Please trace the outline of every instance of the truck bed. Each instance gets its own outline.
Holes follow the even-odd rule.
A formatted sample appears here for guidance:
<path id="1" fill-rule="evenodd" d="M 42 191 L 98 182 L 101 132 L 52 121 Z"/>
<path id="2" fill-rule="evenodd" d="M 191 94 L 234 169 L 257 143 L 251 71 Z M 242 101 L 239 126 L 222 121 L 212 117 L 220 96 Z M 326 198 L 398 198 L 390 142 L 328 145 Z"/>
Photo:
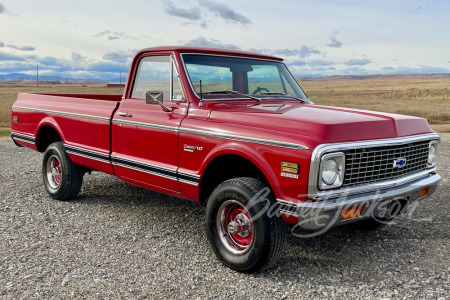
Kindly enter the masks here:
<path id="1" fill-rule="evenodd" d="M 70 157 L 76 164 L 108 173 L 113 173 L 109 157 L 111 148 L 110 131 L 110 124 L 112 116 L 120 103 L 121 95 L 73 94 L 38 94 L 20 93 L 12 109 L 13 118 L 12 123 L 12 134 L 15 138 L 16 142 L 24 146 L 43 152 L 45 147 L 41 145 L 39 141 L 45 141 L 46 137 L 49 137 L 57 133 L 63 140 Z M 97 160 L 89 161 L 83 158 L 86 152 L 95 151 L 102 154 Z"/>

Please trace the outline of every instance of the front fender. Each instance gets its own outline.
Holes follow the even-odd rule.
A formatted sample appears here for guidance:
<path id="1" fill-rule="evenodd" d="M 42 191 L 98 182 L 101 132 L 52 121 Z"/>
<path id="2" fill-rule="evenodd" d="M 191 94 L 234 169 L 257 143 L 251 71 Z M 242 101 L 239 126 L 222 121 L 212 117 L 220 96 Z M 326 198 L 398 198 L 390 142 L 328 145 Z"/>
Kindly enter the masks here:
<path id="1" fill-rule="evenodd" d="M 236 155 L 248 160 L 258 168 L 268 181 L 277 198 L 282 198 L 284 194 L 281 188 L 281 184 L 275 172 L 277 168 L 271 165 L 268 159 L 264 157 L 264 153 L 269 153 L 263 149 L 268 146 L 260 146 L 252 147 L 249 145 L 232 142 L 220 144 L 209 152 L 202 163 L 202 166 L 200 170 L 200 174 L 202 178 L 208 166 L 215 159 L 223 155 Z"/>

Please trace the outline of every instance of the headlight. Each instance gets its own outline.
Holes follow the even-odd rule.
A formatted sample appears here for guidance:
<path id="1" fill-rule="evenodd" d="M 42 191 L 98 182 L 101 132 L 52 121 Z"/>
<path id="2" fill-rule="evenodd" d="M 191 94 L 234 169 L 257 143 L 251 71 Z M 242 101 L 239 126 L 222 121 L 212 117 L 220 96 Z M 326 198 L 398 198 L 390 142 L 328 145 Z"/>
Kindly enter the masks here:
<path id="1" fill-rule="evenodd" d="M 334 159 L 328 159 L 324 164 L 322 174 L 322 180 L 325 184 L 330 185 L 332 185 L 336 180 L 338 176 L 339 172 L 339 170 L 338 165 Z"/>
<path id="2" fill-rule="evenodd" d="M 427 164 L 428 167 L 430 168 L 435 166 L 436 164 L 436 149 L 437 141 L 432 141 L 431 143 L 430 141 L 429 150 Z"/>
<path id="3" fill-rule="evenodd" d="M 344 176 L 345 160 L 345 155 L 341 152 L 337 153 L 332 153 L 322 156 L 319 175 L 319 187 L 321 190 L 335 188 L 342 186 Z"/>

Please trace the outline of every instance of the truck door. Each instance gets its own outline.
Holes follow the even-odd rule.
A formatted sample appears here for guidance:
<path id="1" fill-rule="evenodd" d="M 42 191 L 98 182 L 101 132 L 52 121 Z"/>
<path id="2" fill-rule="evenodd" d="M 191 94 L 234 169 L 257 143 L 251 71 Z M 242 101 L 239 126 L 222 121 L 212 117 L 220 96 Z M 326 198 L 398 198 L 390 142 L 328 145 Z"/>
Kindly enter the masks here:
<path id="1" fill-rule="evenodd" d="M 113 118 L 112 131 L 112 152 L 111 157 L 116 176 L 125 181 L 158 191 L 176 195 L 180 195 L 180 188 L 177 177 L 178 161 L 178 129 L 183 119 L 187 113 L 188 105 L 184 98 L 175 63 L 170 53 L 157 53 L 141 57 L 135 69 L 135 74 L 128 74 L 134 77 L 134 82 L 128 82 L 133 85 L 129 94 L 121 103 Z M 164 109 L 157 103 L 147 104 L 145 98 L 147 92 L 162 92 L 163 104 L 169 109 Z"/>

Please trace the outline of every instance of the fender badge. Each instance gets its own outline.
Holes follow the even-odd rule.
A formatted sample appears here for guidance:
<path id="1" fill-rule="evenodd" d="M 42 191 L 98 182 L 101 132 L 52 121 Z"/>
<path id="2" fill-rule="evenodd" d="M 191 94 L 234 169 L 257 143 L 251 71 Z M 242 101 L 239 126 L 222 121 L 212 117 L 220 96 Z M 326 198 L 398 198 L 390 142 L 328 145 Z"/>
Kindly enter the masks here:
<path id="1" fill-rule="evenodd" d="M 281 172 L 280 176 L 289 178 L 298 179 L 299 177 L 299 175 L 297 174 L 288 173 L 284 172 Z"/>
<path id="2" fill-rule="evenodd" d="M 281 164 L 281 171 L 280 176 L 289 178 L 298 179 L 299 177 L 299 168 L 300 170 L 299 164 L 294 162 L 282 161 Z"/>
<path id="3" fill-rule="evenodd" d="M 184 147 L 184 151 L 191 152 L 193 152 L 197 150 L 199 151 L 203 151 L 203 147 L 198 146 L 194 146 L 186 145 L 185 143 Z"/>

